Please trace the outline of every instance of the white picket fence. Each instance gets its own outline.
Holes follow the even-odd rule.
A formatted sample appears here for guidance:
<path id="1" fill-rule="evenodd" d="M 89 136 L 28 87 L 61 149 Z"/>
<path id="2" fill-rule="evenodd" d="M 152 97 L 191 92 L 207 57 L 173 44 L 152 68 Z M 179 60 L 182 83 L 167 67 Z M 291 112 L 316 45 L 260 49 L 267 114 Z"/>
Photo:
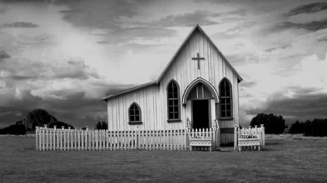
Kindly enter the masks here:
<path id="1" fill-rule="evenodd" d="M 257 147 L 259 151 L 260 149 L 265 147 L 265 131 L 264 126 L 262 123 L 260 127 L 255 126 L 254 128 L 248 127 L 250 128 L 241 128 L 241 129 L 236 125 L 235 124 L 234 131 L 234 150 L 239 150 L 240 152 L 242 148 L 244 149 L 248 148 L 249 149 L 254 149 Z"/>
<path id="2" fill-rule="evenodd" d="M 215 148 L 217 143 L 215 131 L 212 128 L 208 129 L 202 129 L 198 130 L 190 129 L 159 130 L 137 131 L 120 131 L 98 130 L 89 130 L 56 128 L 36 127 L 36 150 L 44 151 L 47 150 L 129 150 L 134 149 L 157 150 L 185 150 L 189 148 L 190 138 L 205 139 L 209 138 L 212 142 L 212 147 Z"/>

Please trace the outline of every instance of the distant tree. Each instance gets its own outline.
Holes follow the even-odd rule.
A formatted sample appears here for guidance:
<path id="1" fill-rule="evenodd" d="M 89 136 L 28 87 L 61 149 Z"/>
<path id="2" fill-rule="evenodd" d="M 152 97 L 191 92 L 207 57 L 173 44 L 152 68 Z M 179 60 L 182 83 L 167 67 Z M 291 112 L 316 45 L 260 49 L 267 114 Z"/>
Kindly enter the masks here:
<path id="1" fill-rule="evenodd" d="M 323 136 L 327 136 L 327 119 L 314 119 L 311 124 L 311 135 L 314 136 L 318 136 L 322 137 Z"/>
<path id="2" fill-rule="evenodd" d="M 20 135 L 24 135 L 26 134 L 26 130 L 25 125 L 18 123 L 16 124 L 14 124 L 9 126 L 2 129 L 0 129 L 0 134 L 5 134 Z"/>
<path id="3" fill-rule="evenodd" d="M 104 130 L 108 129 L 108 123 L 104 121 L 98 121 L 95 125 L 95 129 L 97 130 L 106 129 Z"/>
<path id="4" fill-rule="evenodd" d="M 289 131 L 290 134 L 299 134 L 304 133 L 304 123 L 302 123 L 298 121 L 297 121 L 293 124 L 292 125 Z"/>
<path id="5" fill-rule="evenodd" d="M 285 121 L 281 115 L 267 114 L 262 113 L 260 114 L 259 114 L 252 119 L 250 124 L 253 128 L 256 125 L 260 126 L 260 124 L 264 124 L 265 128 L 265 132 L 268 134 L 280 134 L 284 132 L 285 126 Z"/>
<path id="6" fill-rule="evenodd" d="M 305 121 L 303 125 L 304 129 L 304 135 L 307 136 L 312 136 L 312 132 L 311 127 L 312 122 L 310 120 L 306 120 L 308 121 Z"/>
<path id="7" fill-rule="evenodd" d="M 64 127 L 66 130 L 69 126 L 72 130 L 73 129 L 75 128 L 71 125 L 61 121 L 54 121 L 56 122 L 52 122 L 48 124 L 49 129 L 50 128 L 54 128 L 52 127 L 56 126 L 56 128 L 60 128 Z"/>

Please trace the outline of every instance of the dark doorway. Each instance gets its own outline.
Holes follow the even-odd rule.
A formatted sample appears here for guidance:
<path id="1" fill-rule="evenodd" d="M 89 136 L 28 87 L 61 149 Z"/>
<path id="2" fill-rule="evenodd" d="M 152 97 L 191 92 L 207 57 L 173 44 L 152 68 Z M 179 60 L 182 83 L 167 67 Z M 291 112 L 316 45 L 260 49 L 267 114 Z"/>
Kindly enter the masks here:
<path id="1" fill-rule="evenodd" d="M 209 106 L 208 101 L 210 100 L 193 100 L 192 102 L 193 110 L 192 108 L 193 118 L 193 128 L 209 128 Z"/>

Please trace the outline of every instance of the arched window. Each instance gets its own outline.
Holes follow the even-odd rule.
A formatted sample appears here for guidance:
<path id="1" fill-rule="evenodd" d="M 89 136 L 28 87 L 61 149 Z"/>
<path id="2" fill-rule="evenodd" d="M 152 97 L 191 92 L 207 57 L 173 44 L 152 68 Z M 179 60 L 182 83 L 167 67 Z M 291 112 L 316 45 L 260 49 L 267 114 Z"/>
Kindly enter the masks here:
<path id="1" fill-rule="evenodd" d="M 138 104 L 136 103 L 132 103 L 130 107 L 129 108 L 129 124 L 140 124 L 142 123 L 141 114 L 141 110 Z"/>
<path id="2" fill-rule="evenodd" d="M 167 92 L 168 116 L 168 122 L 176 122 L 180 121 L 180 100 L 179 91 L 179 87 L 176 81 L 174 80 L 173 80 L 169 82 L 167 86 Z"/>
<path id="3" fill-rule="evenodd" d="M 231 118 L 232 116 L 232 87 L 228 79 L 224 78 L 220 83 L 219 87 L 220 95 L 220 117 L 223 118 Z"/>

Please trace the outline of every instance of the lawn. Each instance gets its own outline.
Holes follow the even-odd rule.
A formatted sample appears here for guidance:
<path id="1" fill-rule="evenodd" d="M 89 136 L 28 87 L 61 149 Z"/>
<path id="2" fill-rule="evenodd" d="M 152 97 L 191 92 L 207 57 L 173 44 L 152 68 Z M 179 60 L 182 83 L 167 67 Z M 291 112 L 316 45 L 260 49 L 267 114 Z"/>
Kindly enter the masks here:
<path id="1" fill-rule="evenodd" d="M 306 138 L 289 136 L 286 138 L 278 136 L 272 137 L 267 137 L 266 144 L 266 148 L 262 151 L 250 151 L 234 152 L 232 148 L 223 148 L 219 151 L 210 152 L 206 151 L 98 151 L 35 151 L 35 139 L 32 137 L 10 136 L 0 136 L 0 182 L 119 182 L 145 181 L 150 182 L 270 182 L 327 182 L 327 138 Z"/>

